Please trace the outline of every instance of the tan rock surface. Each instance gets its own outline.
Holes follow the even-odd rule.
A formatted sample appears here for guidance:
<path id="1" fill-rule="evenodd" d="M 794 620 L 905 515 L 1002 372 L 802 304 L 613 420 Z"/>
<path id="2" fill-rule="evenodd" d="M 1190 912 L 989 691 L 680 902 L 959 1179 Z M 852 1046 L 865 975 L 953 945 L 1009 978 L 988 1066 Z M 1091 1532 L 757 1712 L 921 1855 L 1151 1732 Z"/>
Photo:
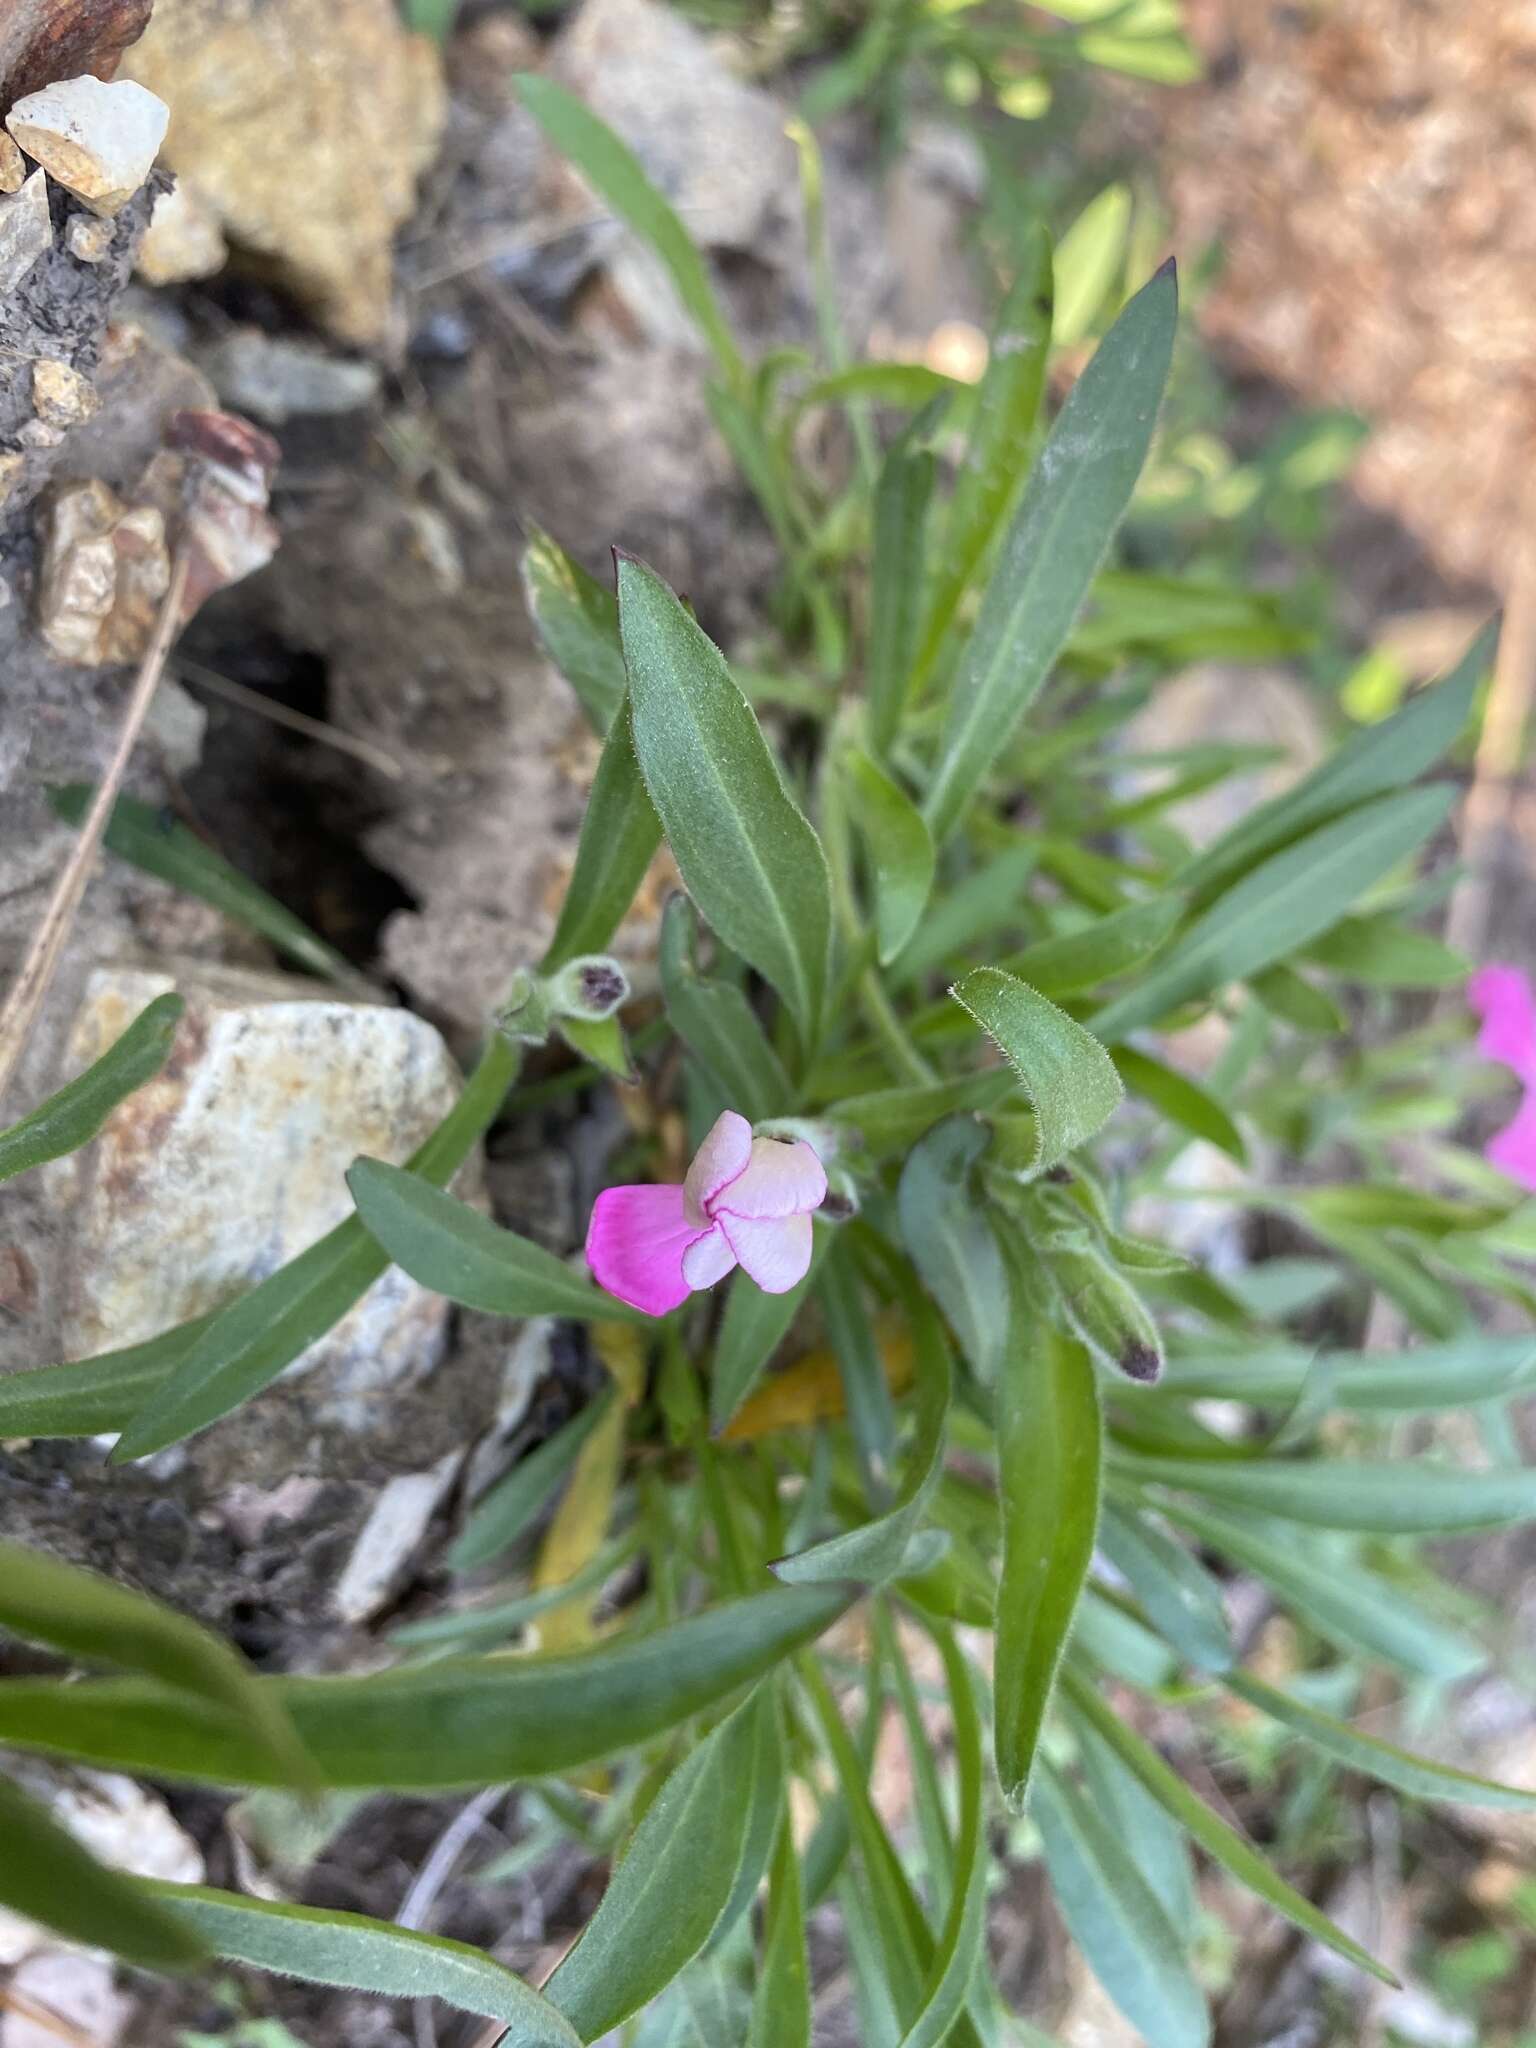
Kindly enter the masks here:
<path id="1" fill-rule="evenodd" d="M 165 136 L 167 107 L 155 94 L 129 79 L 106 83 L 88 74 L 60 80 L 14 103 L 5 124 L 15 142 L 55 180 L 97 215 L 114 218 L 147 180 Z"/>
<path id="2" fill-rule="evenodd" d="M 268 261 L 296 296 L 338 337 L 365 345 L 381 338 L 390 308 L 392 235 L 412 210 L 416 180 L 434 153 L 444 113 L 439 59 L 431 43 L 404 31 L 392 0 L 159 0 L 149 30 L 124 61 L 124 71 L 160 95 L 172 109 L 164 159 L 186 184 L 191 199 L 241 248 Z"/>

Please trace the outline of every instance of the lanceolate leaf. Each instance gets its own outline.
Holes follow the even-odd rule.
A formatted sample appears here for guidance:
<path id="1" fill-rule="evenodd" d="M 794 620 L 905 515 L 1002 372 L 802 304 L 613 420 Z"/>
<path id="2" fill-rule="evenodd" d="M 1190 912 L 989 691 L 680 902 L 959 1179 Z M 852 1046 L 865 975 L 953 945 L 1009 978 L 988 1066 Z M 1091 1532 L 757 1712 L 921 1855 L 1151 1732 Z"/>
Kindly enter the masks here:
<path id="1" fill-rule="evenodd" d="M 783 1294 L 769 1295 L 741 1273 L 732 1278 L 718 1335 L 710 1381 L 710 1429 L 717 1435 L 730 1423 L 789 1330 L 814 1281 L 819 1260 L 827 1248 L 828 1236 L 823 1230 L 814 1240 L 812 1265 L 799 1285 Z"/>
<path id="2" fill-rule="evenodd" d="M 308 971 L 371 997 L 377 992 L 355 968 L 292 914 L 217 854 L 205 842 L 169 814 L 124 795 L 117 797 L 103 838 L 105 847 L 138 868 L 180 888 L 260 934 Z M 91 784 L 70 784 L 47 791 L 52 808 L 71 825 L 80 826 L 95 794 Z"/>
<path id="3" fill-rule="evenodd" d="M 596 2042 L 652 1998 L 704 1947 L 729 1899 L 745 1849 L 757 1726 L 756 1700 L 741 1707 L 691 1752 L 669 1778 L 644 1816 L 591 1921 L 545 1985 L 545 1995 L 569 2019 L 580 2041 Z"/>
<path id="4" fill-rule="evenodd" d="M 943 1660 L 952 1712 L 959 1781 L 959 1825 L 949 1909 L 933 1958 L 918 2015 L 902 2039 L 901 2048 L 937 2048 L 951 2038 L 985 1948 L 988 1851 L 985 1823 L 982 1727 L 975 1696 L 975 1683 L 964 1655 L 947 1629 L 933 1630 Z"/>
<path id="5" fill-rule="evenodd" d="M 620 618 L 631 694 L 633 732 L 641 768 L 689 893 L 712 928 L 782 994 L 808 1048 L 820 1032 L 829 969 L 831 924 L 830 891 L 825 859 L 814 831 L 784 785 L 780 769 L 722 656 L 666 586 L 641 563 L 621 557 L 618 570 Z"/>
<path id="6" fill-rule="evenodd" d="M 661 837 L 661 827 L 638 768 L 627 715 L 621 706 L 610 727 L 588 801 L 574 865 L 554 935 L 542 963 L 542 973 L 549 974 L 575 957 L 605 952 L 630 908 Z"/>
<path id="7" fill-rule="evenodd" d="M 902 952 L 923 912 L 934 878 L 935 854 L 926 823 L 904 791 L 868 756 L 853 748 L 843 755 L 841 764 L 848 781 L 853 814 L 868 850 L 874 877 L 877 947 L 880 962 L 887 965 Z"/>
<path id="8" fill-rule="evenodd" d="M 1037 459 L 955 676 L 936 769 L 924 808 L 936 842 L 943 842 L 980 787 L 1061 650 L 1124 511 L 1148 451 L 1170 362 L 1178 295 L 1170 263 L 1129 303 L 1077 381 Z"/>
<path id="9" fill-rule="evenodd" d="M 1449 1343 L 1393 1352 L 1334 1352 L 1327 1355 L 1333 1383 L 1331 1405 L 1350 1411 L 1411 1413 L 1466 1406 L 1507 1397 L 1536 1387 L 1536 1337 L 1475 1335 Z M 1167 1383 L 1175 1391 L 1245 1400 L 1258 1405 L 1282 1405 L 1296 1397 L 1307 1374 L 1311 1353 L 1300 1348 L 1278 1352 L 1180 1360 Z"/>
<path id="10" fill-rule="evenodd" d="M 1247 1163 L 1247 1149 L 1241 1134 L 1228 1112 L 1208 1090 L 1182 1073 L 1138 1049 L 1120 1045 L 1110 1054 L 1117 1072 L 1128 1091 L 1149 1103 L 1170 1121 L 1193 1136 L 1209 1142 L 1242 1165 Z"/>
<path id="11" fill-rule="evenodd" d="M 527 1529 L 569 1470 L 615 1395 L 610 1388 L 579 1411 L 575 1417 L 525 1456 L 476 1505 L 462 1533 L 448 1553 L 449 1562 L 456 1571 L 468 1571 L 505 1551 Z"/>
<path id="12" fill-rule="evenodd" d="M 576 693 L 591 724 L 600 735 L 608 732 L 623 703 L 626 686 L 616 598 L 548 535 L 532 525 L 521 560 L 523 590 L 529 613 L 547 654 Z"/>
<path id="13" fill-rule="evenodd" d="M 734 984 L 702 974 L 695 961 L 696 915 L 687 897 L 674 893 L 663 912 L 659 966 L 668 1020 L 690 1054 L 697 1058 L 731 1106 L 756 1123 L 784 1112 L 793 1100 L 789 1077 L 743 991 Z"/>
<path id="14" fill-rule="evenodd" d="M 452 1659 L 358 1677 L 265 1679 L 258 1681 L 288 1713 L 327 1785 L 443 1789 L 555 1775 L 648 1740 L 750 1683 L 828 1626 L 853 1596 L 851 1587 L 783 1587 L 713 1608 L 647 1635 L 625 1634 L 591 1651 L 527 1659 L 498 1656 Z M 61 1688 L 54 1680 L 0 1680 L 0 1743 L 132 1771 L 217 1784 L 271 1785 L 283 1782 L 264 1747 L 226 1716 L 140 1680 L 101 1680 Z"/>
<path id="15" fill-rule="evenodd" d="M 1092 1684 L 1070 1667 L 1063 1674 L 1063 1690 L 1075 1712 L 1097 1731 L 1136 1777 L 1187 1831 L 1193 1840 L 1243 1884 L 1312 1937 L 1382 1981 L 1394 1985 L 1397 1979 L 1274 1871 L 1253 1846 L 1213 1812 L 1163 1759 L 1113 1712 Z"/>
<path id="16" fill-rule="evenodd" d="M 1382 796 L 1313 831 L 1306 838 L 1267 859 L 1195 919 L 1141 982 L 1095 1017 L 1095 1029 L 1107 1039 L 1123 1037 L 1186 1001 L 1204 996 L 1273 964 L 1337 920 L 1341 905 L 1356 898 L 1422 843 L 1446 817 L 1455 793 L 1450 787 L 1429 786 Z"/>
<path id="17" fill-rule="evenodd" d="M 996 1615 L 995 1732 L 997 1770 L 1005 1796 L 1016 1811 L 1022 1809 L 1056 1674 L 1094 1550 L 1099 1510 L 1102 1421 L 1093 1368 L 1085 1348 L 1052 1327 L 1028 1270 L 1026 1247 L 1008 1246 L 1014 1317 L 1008 1354 L 997 1379 L 996 1394 L 1003 1549 Z"/>
<path id="18" fill-rule="evenodd" d="M 347 1180 L 365 1228 L 390 1257 L 422 1285 L 457 1302 L 492 1313 L 517 1316 L 552 1315 L 601 1321 L 644 1321 L 640 1314 L 577 1275 L 560 1259 L 532 1241 L 506 1229 L 410 1172 L 372 1159 L 361 1159 L 348 1171 Z"/>
<path id="19" fill-rule="evenodd" d="M 1133 199 L 1128 186 L 1112 183 L 1093 198 L 1065 232 L 1055 254 L 1057 310 L 1055 339 L 1062 348 L 1073 348 L 1087 336 L 1123 269 Z"/>
<path id="20" fill-rule="evenodd" d="M 708 277 L 704 261 L 679 218 L 650 180 L 634 152 L 597 116 L 547 76 L 524 73 L 515 80 L 519 96 L 554 145 L 566 155 L 607 206 L 653 249 L 666 268 L 682 305 L 710 347 L 729 384 L 739 383 L 744 375 L 743 362 Z"/>
<path id="21" fill-rule="evenodd" d="M 986 1128 L 973 1117 L 954 1116 L 935 1128 L 913 1148 L 902 1171 L 898 1192 L 898 1208 L 903 1238 L 914 1265 L 950 1323 L 961 1350 L 977 1375 L 989 1385 L 995 1378 L 1006 1349 L 1010 1324 L 1008 1280 L 1002 1254 L 987 1214 L 971 1187 L 971 1171 L 989 1142 Z"/>
<path id="22" fill-rule="evenodd" d="M 996 1108 L 1012 1094 L 1017 1084 L 1011 1069 L 1002 1067 L 948 1081 L 873 1091 L 864 1095 L 843 1098 L 826 1108 L 826 1117 L 855 1131 L 873 1156 L 880 1157 L 906 1150 L 942 1119 L 962 1111 Z"/>
<path id="23" fill-rule="evenodd" d="M 1036 229 L 1023 255 L 1018 278 L 1004 302 L 990 346 L 988 368 L 979 393 L 975 420 L 947 514 L 923 632 L 917 682 L 932 672 L 966 591 L 976 578 L 1027 477 L 1046 374 L 1052 323 L 1053 297 L 1051 246 L 1043 230 Z"/>
<path id="24" fill-rule="evenodd" d="M 0 1860 L 0 1904 L 75 1942 L 106 1949 L 148 1970 L 181 1970 L 203 1959 L 208 1953 L 205 1943 L 152 1900 L 142 1896 L 131 1880 L 97 1862 L 78 1841 L 4 1775 L 0 1773 L 0 1838 L 6 1849 Z"/>
<path id="25" fill-rule="evenodd" d="M 1117 1452 L 1119 1463 L 1138 1478 L 1259 1512 L 1328 1528 L 1403 1534 L 1434 1534 L 1497 1527 L 1536 1518 L 1536 1468 L 1462 1469 L 1416 1461 L 1408 1484 L 1401 1463 L 1348 1460 L 1217 1460 L 1144 1458 Z"/>
<path id="26" fill-rule="evenodd" d="M 875 494 L 873 571 L 867 669 L 871 740 L 877 754 L 884 756 L 897 733 L 914 670 L 925 589 L 925 549 L 928 511 L 937 463 L 930 451 L 910 449 L 901 441 L 886 455 Z"/>
<path id="27" fill-rule="evenodd" d="M 1009 960 L 1007 969 L 1042 994 L 1055 998 L 1091 989 L 1142 964 L 1168 940 L 1186 908 L 1181 897 L 1165 894 L 1115 911 L 1080 930 L 1037 942 Z"/>
<path id="28" fill-rule="evenodd" d="M 1211 2033 L 1207 2005 L 1189 1970 L 1179 1933 L 1109 1821 L 1082 1791 L 1048 1764 L 1041 1764 L 1031 1795 L 1031 1811 L 1041 1830 L 1051 1884 L 1069 1931 L 1098 1979 L 1140 2036 L 1162 2048 L 1203 2048 Z"/>
<path id="29" fill-rule="evenodd" d="M 360 1915 L 276 1902 L 204 1887 L 141 1879 L 133 1882 L 140 1899 L 166 1913 L 220 1958 L 312 1983 L 355 1989 L 387 1997 L 439 1998 L 461 2011 L 506 2022 L 516 2048 L 577 2048 L 580 2038 L 562 2015 L 520 1978 L 483 1952 L 465 1944 Z"/>
<path id="30" fill-rule="evenodd" d="M 233 1716 L 270 1754 L 281 1783 L 307 1787 L 315 1782 L 315 1772 L 280 1704 L 233 1649 L 169 1607 L 96 1574 L 9 1543 L 0 1543 L 0 1625 L 87 1662 L 113 1664 L 194 1696 Z"/>
<path id="31" fill-rule="evenodd" d="M 1411 1796 L 1478 1806 L 1529 1811 L 1536 1809 L 1536 1792 L 1506 1786 L 1398 1748 L 1271 1686 L 1245 1670 L 1227 1673 L 1224 1682 L 1229 1690 L 1347 1766 L 1367 1774 Z"/>
<path id="32" fill-rule="evenodd" d="M 228 1307 L 202 1323 L 189 1343 L 190 1325 L 166 1333 L 154 1344 L 176 1361 L 156 1391 L 132 1417 L 113 1456 L 118 1460 L 146 1455 L 207 1425 L 268 1386 L 305 1348 L 332 1327 L 383 1272 L 389 1261 L 353 1216 Z M 517 1068 L 517 1053 L 498 1037 L 489 1044 L 454 1108 L 409 1162 L 411 1170 L 438 1187 L 447 1182 L 498 1111 Z M 148 1372 L 154 1357 L 136 1348 L 133 1371 Z"/>
<path id="33" fill-rule="evenodd" d="M 1036 991 L 997 968 L 975 968 L 950 993 L 1003 1051 L 1035 1113 L 1037 1136 L 1034 1157 L 1026 1163 L 1029 1178 L 1045 1173 L 1101 1128 L 1121 1098 L 1121 1084 L 1108 1054 L 1097 1039 Z"/>
<path id="34" fill-rule="evenodd" d="M 78 1149 L 94 1137 L 109 1114 L 124 1099 L 154 1077 L 166 1062 L 184 1006 L 181 997 L 168 993 L 154 998 L 100 1059 L 19 1122 L 0 1133 L 0 1181 Z"/>
<path id="35" fill-rule="evenodd" d="M 771 1867 L 760 1973 L 753 2008 L 748 2048 L 811 2048 L 811 2002 L 799 1860 L 787 1813 L 781 1825 Z"/>
<path id="36" fill-rule="evenodd" d="M 141 1343 L 89 1359 L 0 1374 L 0 1433 L 7 1437 L 77 1437 L 120 1431 L 133 1413 L 166 1383 L 173 1371 L 216 1317 L 210 1313 Z"/>
<path id="37" fill-rule="evenodd" d="M 915 1370 L 913 1436 L 896 1502 L 886 1513 L 774 1564 L 774 1572 L 785 1583 L 810 1583 L 838 1579 L 877 1584 L 901 1570 L 907 1549 L 942 1469 L 952 1375 L 949 1351 L 938 1317 L 917 1288 L 909 1288 L 906 1305 L 912 1328 Z"/>
<path id="38" fill-rule="evenodd" d="M 1147 1515 L 1126 1512 L 1106 1502 L 1099 1531 L 1099 1543 L 1109 1561 L 1122 1574 L 1155 1626 L 1184 1660 L 1206 1670 L 1226 1671 L 1235 1659 L 1221 1589 L 1190 1551 Z"/>
<path id="39" fill-rule="evenodd" d="M 1398 713 L 1352 737 L 1300 783 L 1259 807 L 1196 859 L 1178 877 L 1176 886 L 1190 893 L 1198 907 L 1215 899 L 1261 860 L 1342 813 L 1410 783 L 1443 758 L 1466 725 L 1477 690 L 1489 668 L 1499 633 L 1495 620 L 1483 629 L 1459 664 L 1443 682 L 1414 696 Z M 1336 915 L 1342 906 L 1336 895 L 1326 900 Z"/>

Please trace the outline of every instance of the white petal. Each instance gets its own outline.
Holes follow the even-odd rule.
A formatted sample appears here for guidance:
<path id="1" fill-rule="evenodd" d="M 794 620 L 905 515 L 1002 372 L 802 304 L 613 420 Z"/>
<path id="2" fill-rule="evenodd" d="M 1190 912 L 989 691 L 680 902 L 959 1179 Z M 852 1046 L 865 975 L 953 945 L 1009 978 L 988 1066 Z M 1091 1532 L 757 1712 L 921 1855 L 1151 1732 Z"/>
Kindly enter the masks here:
<path id="1" fill-rule="evenodd" d="M 682 1255 L 682 1273 L 690 1289 L 697 1291 L 714 1285 L 737 1265 L 737 1256 L 720 1228 L 716 1226 L 690 1244 Z"/>
<path id="2" fill-rule="evenodd" d="M 722 1212 L 719 1223 L 745 1273 L 767 1294 L 787 1293 L 799 1283 L 810 1266 L 814 1230 L 809 1213 L 771 1219 L 753 1219 Z"/>
<path id="3" fill-rule="evenodd" d="M 827 1184 L 824 1166 L 813 1148 L 806 1141 L 758 1137 L 751 1142 L 749 1163 L 716 1195 L 710 1212 L 760 1220 L 783 1218 L 816 1210 L 825 1197 Z"/>
<path id="4" fill-rule="evenodd" d="M 702 1227 L 707 1220 L 710 1203 L 745 1171 L 752 1156 L 753 1146 L 750 1122 L 736 1112 L 728 1110 L 720 1115 L 700 1146 L 685 1178 L 684 1188 L 690 1216 Z"/>

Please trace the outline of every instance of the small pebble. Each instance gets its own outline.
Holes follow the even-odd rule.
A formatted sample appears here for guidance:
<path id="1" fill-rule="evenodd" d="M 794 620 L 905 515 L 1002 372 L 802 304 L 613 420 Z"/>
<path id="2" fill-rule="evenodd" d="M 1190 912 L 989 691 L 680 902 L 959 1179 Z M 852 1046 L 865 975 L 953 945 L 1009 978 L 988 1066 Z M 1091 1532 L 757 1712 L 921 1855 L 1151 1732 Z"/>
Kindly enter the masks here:
<path id="1" fill-rule="evenodd" d="M 110 218 L 84 212 L 71 215 L 65 229 L 66 248 L 79 261 L 91 264 L 101 262 L 110 249 L 114 233 L 114 224 Z"/>
<path id="2" fill-rule="evenodd" d="M 163 101 L 133 80 L 104 81 L 86 75 L 54 83 L 17 101 L 6 118 L 6 127 L 20 147 L 96 214 L 114 217 L 147 179 L 164 138 L 170 114 Z"/>
<path id="3" fill-rule="evenodd" d="M 0 197 L 0 295 L 8 295 L 20 286 L 38 258 L 53 246 L 53 234 L 45 173 L 41 169 L 33 173 L 15 193 Z"/>
<path id="4" fill-rule="evenodd" d="M 4 507 L 21 475 L 26 463 L 26 456 L 21 450 L 0 451 L 0 510 Z"/>
<path id="5" fill-rule="evenodd" d="M 38 418 L 53 426 L 67 429 L 91 417 L 97 409 L 99 400 L 89 380 L 60 360 L 45 357 L 35 360 L 32 366 L 32 397 Z"/>
<path id="6" fill-rule="evenodd" d="M 13 194 L 19 191 L 24 183 L 27 175 L 25 160 L 20 149 L 9 135 L 0 130 L 0 193 Z"/>

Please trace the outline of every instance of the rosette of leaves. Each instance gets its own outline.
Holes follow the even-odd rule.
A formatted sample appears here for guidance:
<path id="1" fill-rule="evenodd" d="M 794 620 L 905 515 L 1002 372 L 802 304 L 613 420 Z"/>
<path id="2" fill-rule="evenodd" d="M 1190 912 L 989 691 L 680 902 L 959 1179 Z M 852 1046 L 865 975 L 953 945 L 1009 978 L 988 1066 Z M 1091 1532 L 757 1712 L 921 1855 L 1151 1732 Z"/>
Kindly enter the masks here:
<path id="1" fill-rule="evenodd" d="M 1252 763 L 1220 744 L 1158 755 L 1132 790 L 1115 736 L 1191 645 L 1270 653 L 1287 632 L 1271 603 L 1137 571 L 1120 552 L 1175 343 L 1176 281 L 1164 268 L 1129 300 L 1049 419 L 1050 249 L 1010 294 L 982 386 L 960 394 L 924 373 L 745 364 L 687 235 L 619 141 L 545 79 L 524 97 L 597 191 L 656 251 L 715 359 L 717 416 L 786 544 L 779 664 L 737 675 L 688 608 L 640 561 L 621 557 L 612 593 L 540 534 L 524 566 L 538 630 L 605 742 L 557 938 L 515 1011 L 602 959 L 663 839 L 683 880 L 659 949 L 668 1058 L 638 1068 L 699 1135 L 723 1107 L 816 1135 L 842 1193 L 799 1290 L 769 1298 L 741 1274 L 654 1324 L 443 1190 L 517 1079 L 517 1044 L 494 1032 L 459 1104 L 413 1160 L 354 1167 L 355 1217 L 226 1309 L 126 1351 L 0 1380 L 0 1434 L 121 1434 L 116 1457 L 138 1458 L 210 1426 L 261 1390 L 392 1261 L 469 1310 L 591 1323 L 613 1384 L 475 1505 L 450 1557 L 463 1572 L 500 1565 L 497 1590 L 400 1633 L 395 1667 L 361 1676 L 258 1678 L 164 1610 L 99 1587 L 0 1593 L 0 1621 L 112 1675 L 0 1678 L 0 1746 L 167 1778 L 230 1786 L 416 1791 L 539 1783 L 553 1825 L 595 1839 L 563 1787 L 611 1759 L 608 1889 L 573 1949 L 537 1989 L 474 1951 L 348 1915 L 101 1875 L 88 1929 L 59 1843 L 29 1861 L 0 1844 L 0 1897 L 154 1967 L 208 1952 L 322 1982 L 452 1999 L 526 2043 L 593 2041 L 642 2013 L 647 2038 L 810 2042 L 807 1913 L 838 1903 L 866 2041 L 918 2048 L 997 2037 L 985 1908 L 997 1844 L 1042 1854 L 1067 1925 L 1112 1998 L 1154 2048 L 1207 2041 L 1212 2017 L 1191 1960 L 1197 1857 L 1364 1971 L 1387 1973 L 1170 1761 L 1146 1730 L 1183 1710 L 1189 1746 L 1217 1738 L 1234 1700 L 1322 1760 L 1419 1798 L 1528 1808 L 1533 1796 L 1382 1741 L 1347 1718 L 1368 1670 L 1415 1693 L 1481 1669 L 1491 1633 L 1452 1607 L 1414 1540 L 1536 1517 L 1536 1477 L 1508 1450 L 1507 1403 L 1536 1381 L 1536 1344 L 1476 1332 L 1470 1287 L 1523 1299 L 1530 1224 L 1451 1138 L 1443 1035 L 1433 1027 L 1359 1050 L 1341 1017 L 1460 970 L 1417 926 L 1416 861 L 1452 807 L 1444 766 L 1467 725 L 1490 645 L 1197 852 L 1174 821 L 1178 800 Z M 1226 1199 L 1287 1213 L 1313 1254 L 1221 1276 L 1143 1223 L 1193 1144 L 1226 1156 Z M 808 403 L 854 410 L 876 460 L 830 505 L 792 467 L 793 424 Z M 87 1137 L 148 1058 L 140 1042 L 112 1076 L 0 1139 L 23 1164 Z M 1287 1685 L 1245 1663 L 1225 1588 L 1241 1572 L 1293 1620 L 1304 1659 Z M 1487 1463 L 1387 1455 L 1395 1417 L 1473 1410 L 1494 1448 Z M 869 1794 L 870 1759 L 888 1717 L 908 1740 L 914 1820 L 898 1839 Z M 631 1063 L 604 996 L 591 1019 L 549 1000 L 595 1087 Z M 1388 1354 L 1349 1342 L 1375 1292 L 1400 1309 L 1412 1341 Z M 1344 1341 L 1319 1352 L 1295 1336 L 1295 1314 L 1326 1294 Z M 1167 1036 L 1201 1019 L 1223 1048 L 1197 1076 Z M 1320 1156 L 1331 1178 L 1279 1170 Z"/>

